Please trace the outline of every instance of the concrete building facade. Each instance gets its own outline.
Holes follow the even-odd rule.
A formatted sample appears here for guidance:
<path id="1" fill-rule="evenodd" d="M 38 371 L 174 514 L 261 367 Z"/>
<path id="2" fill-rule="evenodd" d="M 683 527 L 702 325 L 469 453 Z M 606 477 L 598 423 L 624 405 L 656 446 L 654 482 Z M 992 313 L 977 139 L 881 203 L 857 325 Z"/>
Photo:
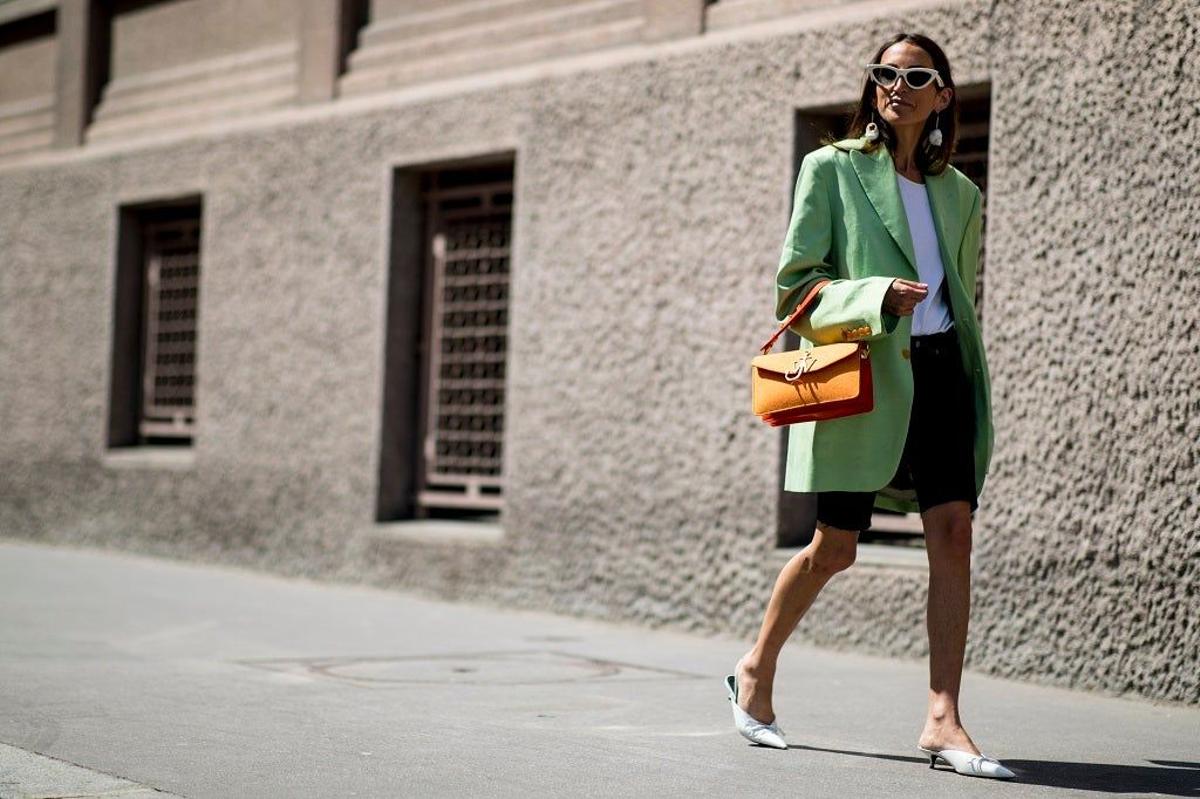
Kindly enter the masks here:
<path id="1" fill-rule="evenodd" d="M 59 543 L 96 545 L 703 632 L 754 634 L 778 569 L 811 531 L 811 509 L 781 490 L 781 435 L 749 414 L 748 360 L 772 329 L 773 281 L 799 159 L 860 91 L 864 59 L 893 31 L 921 31 L 944 45 L 973 118 L 961 168 L 986 183 L 984 290 L 978 299 L 992 382 L 997 447 L 977 517 L 968 666 L 1006 677 L 1200 705 L 1200 461 L 1200 269 L 1200 84 L 1187 78 L 1188 56 L 1200 49 L 1200 15 L 1194 2 L 663 0 L 469 2 L 465 0 L 116 0 L 0 1 L 0 535 Z M 822 594 L 796 633 L 817 644 L 906 657 L 924 656 L 926 572 L 910 518 L 896 518 Z"/>

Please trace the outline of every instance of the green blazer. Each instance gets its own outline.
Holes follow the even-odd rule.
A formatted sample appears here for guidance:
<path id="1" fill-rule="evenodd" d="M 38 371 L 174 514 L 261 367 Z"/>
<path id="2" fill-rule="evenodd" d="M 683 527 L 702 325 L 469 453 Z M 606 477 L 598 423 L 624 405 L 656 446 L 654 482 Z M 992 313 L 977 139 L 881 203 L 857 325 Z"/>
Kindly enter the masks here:
<path id="1" fill-rule="evenodd" d="M 919 280 L 914 249 L 893 161 L 886 145 L 866 152 L 867 139 L 857 138 L 826 145 L 804 155 L 797 179 L 792 213 L 776 277 L 776 317 L 780 322 L 792 312 L 810 281 L 826 276 L 833 281 L 822 289 L 813 308 L 792 326 L 804 347 L 850 340 L 869 340 L 875 409 L 861 415 L 790 425 L 784 488 L 790 492 L 877 491 L 874 507 L 909 512 L 919 511 L 913 490 L 900 491 L 888 485 L 897 470 L 907 433 L 913 394 L 913 379 L 909 351 L 912 316 L 897 316 L 882 310 L 882 300 L 894 277 Z M 974 302 L 981 229 L 981 190 L 961 172 L 950 165 L 942 174 L 924 176 L 946 273 L 945 283 L 960 344 L 963 369 L 971 379 L 976 423 L 974 441 L 976 493 L 981 493 L 993 446 L 989 378 Z"/>

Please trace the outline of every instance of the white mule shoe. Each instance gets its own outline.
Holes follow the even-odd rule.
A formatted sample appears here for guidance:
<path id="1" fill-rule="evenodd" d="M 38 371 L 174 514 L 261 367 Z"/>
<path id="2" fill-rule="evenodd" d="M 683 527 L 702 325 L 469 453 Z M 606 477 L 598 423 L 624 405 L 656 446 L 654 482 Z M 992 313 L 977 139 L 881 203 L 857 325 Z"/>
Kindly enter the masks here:
<path id="1" fill-rule="evenodd" d="M 922 747 L 917 747 L 923 752 L 930 756 L 930 768 L 934 768 L 936 762 L 939 757 L 952 767 L 957 773 L 966 775 L 1002 779 L 1011 779 L 1015 777 L 1014 773 L 997 760 L 983 754 L 975 755 L 963 750 L 946 749 L 938 750 L 933 750 Z"/>
<path id="2" fill-rule="evenodd" d="M 728 675 L 725 679 L 726 688 L 732 707 L 735 722 L 735 726 L 740 734 L 752 742 L 774 748 L 787 749 L 787 744 L 783 737 L 783 733 L 776 723 L 765 724 L 755 719 L 743 710 L 737 703 L 737 695 L 738 689 L 736 675 Z"/>

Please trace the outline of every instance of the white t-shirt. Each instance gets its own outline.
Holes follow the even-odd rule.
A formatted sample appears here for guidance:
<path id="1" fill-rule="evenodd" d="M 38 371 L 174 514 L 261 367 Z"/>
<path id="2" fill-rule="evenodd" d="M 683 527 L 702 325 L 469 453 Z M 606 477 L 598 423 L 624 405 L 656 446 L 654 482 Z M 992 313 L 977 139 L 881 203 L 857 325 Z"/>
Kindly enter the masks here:
<path id="1" fill-rule="evenodd" d="M 897 172 L 896 174 L 913 241 L 920 281 L 928 285 L 928 295 L 914 308 L 911 335 L 920 335 L 944 331 L 953 325 L 953 317 L 946 301 L 946 291 L 944 287 L 944 266 L 941 258 L 936 231 L 925 184 L 912 181 Z"/>

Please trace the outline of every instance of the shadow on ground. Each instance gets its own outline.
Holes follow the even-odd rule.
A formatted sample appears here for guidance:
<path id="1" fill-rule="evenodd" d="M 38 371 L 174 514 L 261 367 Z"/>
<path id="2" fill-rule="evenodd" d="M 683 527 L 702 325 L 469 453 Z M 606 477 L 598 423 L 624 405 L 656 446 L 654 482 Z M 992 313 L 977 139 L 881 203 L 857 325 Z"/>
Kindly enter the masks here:
<path id="1" fill-rule="evenodd" d="M 1005 757 L 1000 760 L 1017 775 L 1016 781 L 1028 784 L 1087 791 L 1117 793 L 1155 793 L 1169 796 L 1200 797 L 1200 762 L 1147 759 L 1153 766 L 1136 766 L 1112 764 L 1021 759 Z M 927 764 L 926 758 L 789 744 L 790 748 L 875 758 L 885 760 Z"/>

